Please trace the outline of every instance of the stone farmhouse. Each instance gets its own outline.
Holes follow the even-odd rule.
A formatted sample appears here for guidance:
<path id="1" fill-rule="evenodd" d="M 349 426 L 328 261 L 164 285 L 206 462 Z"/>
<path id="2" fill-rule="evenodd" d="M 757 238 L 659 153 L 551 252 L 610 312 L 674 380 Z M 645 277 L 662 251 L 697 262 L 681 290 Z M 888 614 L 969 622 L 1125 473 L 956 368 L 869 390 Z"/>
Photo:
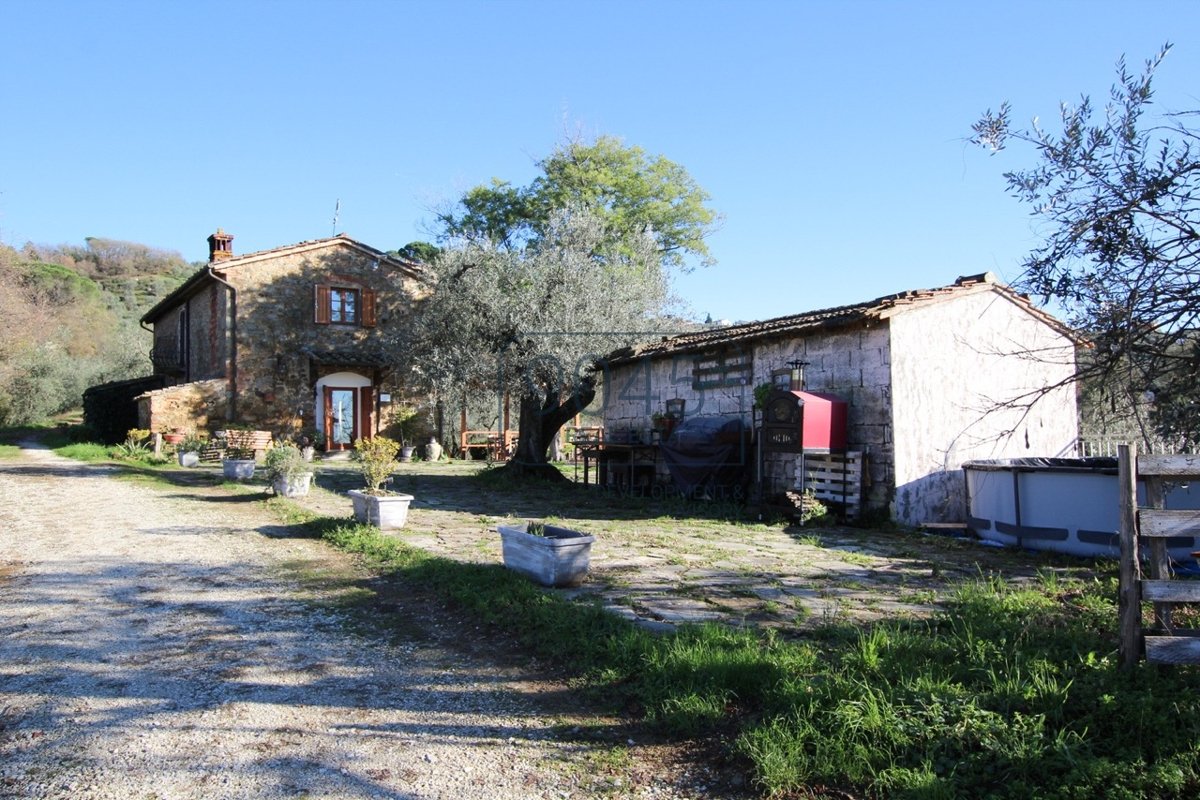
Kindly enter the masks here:
<path id="1" fill-rule="evenodd" d="M 765 382 L 786 384 L 793 365 L 803 361 L 805 390 L 834 395 L 848 403 L 845 452 L 804 454 L 804 475 L 798 475 L 799 453 L 766 454 L 759 473 L 774 492 L 811 486 L 808 466 L 836 462 L 853 477 L 862 509 L 886 511 L 891 518 L 910 525 L 965 520 L 965 487 L 961 464 L 972 459 L 1074 455 L 1078 432 L 1074 374 L 1077 339 L 1070 329 L 988 274 L 960 278 L 943 288 L 902 292 L 847 306 L 677 335 L 612 355 L 605 376 L 604 421 L 606 441 L 619 440 L 626 430 L 637 440 L 670 399 L 685 400 L 684 419 L 697 415 L 740 417 L 749 429 L 757 425 L 753 388 Z"/>
<path id="2" fill-rule="evenodd" d="M 139 426 L 153 431 L 215 429 L 231 421 L 276 432 L 318 429 L 328 450 L 348 449 L 356 439 L 379 432 L 389 421 L 392 397 L 399 398 L 402 387 L 392 365 L 400 345 L 397 327 L 424 291 L 426 272 L 420 264 L 397 258 L 342 235 L 239 256 L 233 255 L 233 236 L 219 230 L 209 238 L 209 263 L 147 312 L 140 323 L 153 329 L 152 363 L 166 386 L 137 397 Z"/>

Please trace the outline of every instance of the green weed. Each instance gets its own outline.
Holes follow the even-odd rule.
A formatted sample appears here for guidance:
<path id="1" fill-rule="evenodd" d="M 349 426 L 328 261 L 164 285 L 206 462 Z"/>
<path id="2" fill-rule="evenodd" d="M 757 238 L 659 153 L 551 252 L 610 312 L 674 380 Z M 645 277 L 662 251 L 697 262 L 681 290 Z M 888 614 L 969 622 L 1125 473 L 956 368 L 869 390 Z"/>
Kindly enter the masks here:
<path id="1" fill-rule="evenodd" d="M 109 448 L 104 445 L 92 442 L 81 442 L 77 443 L 66 443 L 54 448 L 54 452 L 62 457 L 85 462 L 94 462 L 110 460 L 111 456 Z"/>
<path id="2" fill-rule="evenodd" d="M 587 694 L 617 707 L 636 708 L 665 732 L 686 737 L 724 736 L 749 764 L 756 787 L 764 794 L 806 796 L 815 787 L 828 787 L 835 795 L 880 798 L 1191 798 L 1200 791 L 1200 675 L 1194 670 L 1163 671 L 1144 665 L 1126 674 L 1115 669 L 1115 595 L 1112 576 L 1085 583 L 1048 574 L 1028 586 L 985 574 L 943 592 L 943 611 L 928 621 L 887 621 L 866 628 L 841 621 L 835 604 L 826 625 L 803 640 L 713 624 L 681 627 L 673 635 L 652 635 L 590 604 L 569 601 L 496 565 L 465 564 L 433 556 L 366 526 L 318 517 L 300 524 L 340 547 L 360 553 L 380 573 L 441 598 L 458 613 L 513 638 L 531 655 L 559 664 Z"/>

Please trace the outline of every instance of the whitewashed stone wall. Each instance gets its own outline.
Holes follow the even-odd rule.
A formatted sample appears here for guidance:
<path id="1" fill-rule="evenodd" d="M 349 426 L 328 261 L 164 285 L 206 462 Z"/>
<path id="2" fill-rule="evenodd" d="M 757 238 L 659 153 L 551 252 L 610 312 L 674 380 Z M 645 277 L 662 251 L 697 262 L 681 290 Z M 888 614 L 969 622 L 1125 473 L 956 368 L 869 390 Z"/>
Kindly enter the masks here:
<path id="1" fill-rule="evenodd" d="M 1030 407 L 1024 402 L 1013 408 L 1000 407 L 1007 401 L 1032 398 L 1070 377 L 1075 368 L 1073 343 L 1000 293 L 990 292 L 963 296 L 952 301 L 915 306 L 891 318 L 895 493 L 892 513 L 895 519 L 914 525 L 924 521 L 965 519 L 965 493 L 961 464 L 971 459 L 1070 455 L 1078 435 L 1075 393 L 1072 384 L 1051 390 Z"/>

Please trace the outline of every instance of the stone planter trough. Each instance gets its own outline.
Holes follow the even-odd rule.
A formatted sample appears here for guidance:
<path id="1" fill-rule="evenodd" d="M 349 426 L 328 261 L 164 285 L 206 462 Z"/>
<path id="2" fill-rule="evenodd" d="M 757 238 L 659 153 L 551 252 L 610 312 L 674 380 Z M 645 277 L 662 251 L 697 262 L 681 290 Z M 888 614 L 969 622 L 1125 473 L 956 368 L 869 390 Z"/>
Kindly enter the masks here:
<path id="1" fill-rule="evenodd" d="M 414 498 L 413 495 L 400 493 L 379 496 L 369 494 L 360 490 L 350 490 L 348 493 L 353 502 L 355 519 L 361 523 L 374 525 L 383 530 L 402 528 L 406 521 L 409 505 Z"/>
<path id="2" fill-rule="evenodd" d="M 279 476 L 273 482 L 273 487 L 276 495 L 290 498 L 308 496 L 314 472 L 306 472 L 289 477 Z"/>
<path id="3" fill-rule="evenodd" d="M 179 465 L 185 467 L 194 467 L 199 465 L 200 461 L 200 456 L 199 452 L 193 451 L 178 451 L 177 456 Z"/>
<path id="4" fill-rule="evenodd" d="M 238 481 L 249 480 L 253 478 L 256 465 L 255 459 L 227 459 L 222 462 L 224 475 L 226 479 Z"/>
<path id="5" fill-rule="evenodd" d="M 505 566 L 527 576 L 542 585 L 559 587 L 579 585 L 584 579 L 590 567 L 590 550 L 595 537 L 571 529 L 550 525 L 545 525 L 545 536 L 527 534 L 527 524 L 496 526 L 502 538 L 502 552 Z"/>

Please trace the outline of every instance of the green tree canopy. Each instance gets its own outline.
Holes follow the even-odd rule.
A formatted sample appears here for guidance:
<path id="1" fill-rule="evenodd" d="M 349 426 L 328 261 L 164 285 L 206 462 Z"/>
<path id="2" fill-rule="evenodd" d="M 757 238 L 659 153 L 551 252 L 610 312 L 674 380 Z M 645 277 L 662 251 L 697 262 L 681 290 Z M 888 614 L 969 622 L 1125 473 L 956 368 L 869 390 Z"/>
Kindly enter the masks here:
<path id="1" fill-rule="evenodd" d="M 670 268 L 687 268 L 693 259 L 706 266 L 712 262 L 705 238 L 717 221 L 717 215 L 706 205 L 710 198 L 684 168 L 660 155 L 653 157 L 637 146 L 624 146 L 619 139 L 603 136 L 590 143 L 572 140 L 538 163 L 541 174 L 525 188 L 498 179 L 469 190 L 454 207 L 438 215 L 444 238 L 487 239 L 497 246 L 520 249 L 544 235 L 555 211 L 571 206 L 588 208 L 600 221 L 611 241 L 629 241 L 648 233 L 656 244 L 662 264 Z"/>
<path id="2" fill-rule="evenodd" d="M 547 450 L 558 429 L 591 402 L 596 392 L 595 368 L 605 354 L 629 344 L 668 308 L 669 271 L 712 261 L 704 239 L 717 217 L 707 206 L 708 196 L 683 168 L 661 156 L 654 156 L 605 136 L 591 143 L 569 142 L 538 163 L 542 173 L 526 188 L 499 181 L 469 190 L 454 207 L 438 215 L 446 248 L 434 261 L 435 287 L 423 305 L 409 351 L 417 369 L 446 397 L 487 388 L 515 393 L 520 403 L 519 439 L 512 469 L 552 477 L 562 476 L 547 466 Z"/>
<path id="3" fill-rule="evenodd" d="M 1151 117 L 1152 77 L 1171 48 L 1169 44 L 1139 72 L 1130 72 L 1122 59 L 1102 113 L 1084 96 L 1078 104 L 1061 106 L 1061 130 L 1052 133 L 1035 122 L 1028 128 L 1013 128 L 1009 103 L 987 112 L 974 124 L 972 141 L 998 152 L 1013 141 L 1032 148 L 1039 161 L 1032 167 L 1005 172 L 1010 193 L 1029 206 L 1045 231 L 1045 241 L 1024 260 L 1019 286 L 1064 308 L 1070 323 L 1093 339 L 1094 349 L 1082 360 L 1077 379 L 1123 394 L 1120 404 L 1136 412 L 1149 404 L 1154 429 L 1178 448 L 1200 443 L 1200 291 L 1200 155 L 1197 132 L 1189 126 L 1197 109 Z"/>
<path id="4" fill-rule="evenodd" d="M 431 243 L 419 240 L 410 242 L 397 250 L 389 251 L 389 255 L 425 264 L 431 263 L 440 252 L 440 248 Z"/>
<path id="5" fill-rule="evenodd" d="M 145 353 L 150 345 L 143 331 L 123 321 L 113 308 L 119 304 L 92 279 L 68 267 L 29 260 L 10 248 L 0 245 L 0 318 L 6 322 L 0 329 L 0 425 L 29 424 L 80 404 L 82 392 L 91 384 L 128 377 L 149 368 Z"/>

